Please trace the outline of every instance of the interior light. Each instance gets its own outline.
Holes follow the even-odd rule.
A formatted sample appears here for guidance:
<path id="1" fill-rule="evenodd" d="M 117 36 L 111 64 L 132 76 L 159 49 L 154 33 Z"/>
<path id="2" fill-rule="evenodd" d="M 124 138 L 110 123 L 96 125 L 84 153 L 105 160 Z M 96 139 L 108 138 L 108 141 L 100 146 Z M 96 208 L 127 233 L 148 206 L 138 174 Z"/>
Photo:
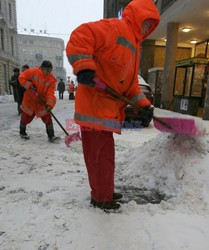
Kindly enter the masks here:
<path id="1" fill-rule="evenodd" d="M 167 38 L 164 38 L 165 43 L 167 40 Z"/>
<path id="2" fill-rule="evenodd" d="M 195 44 L 199 41 L 196 40 L 191 40 L 190 43 Z"/>
<path id="3" fill-rule="evenodd" d="M 188 32 L 192 29 L 190 28 L 186 27 L 181 30 L 184 32 Z"/>

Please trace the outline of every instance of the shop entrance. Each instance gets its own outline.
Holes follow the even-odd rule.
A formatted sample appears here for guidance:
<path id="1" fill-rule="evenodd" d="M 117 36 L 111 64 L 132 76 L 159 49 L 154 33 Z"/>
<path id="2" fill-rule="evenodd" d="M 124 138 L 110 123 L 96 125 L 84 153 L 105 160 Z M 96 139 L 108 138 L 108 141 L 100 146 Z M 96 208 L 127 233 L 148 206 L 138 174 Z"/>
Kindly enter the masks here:
<path id="1" fill-rule="evenodd" d="M 186 60 L 177 61 L 176 66 L 175 78 L 173 96 L 174 94 L 174 111 L 179 112 L 185 114 L 193 115 L 197 115 L 199 107 L 204 107 L 204 102 L 206 93 L 207 85 L 207 79 L 208 71 L 209 59 L 204 58 L 200 58 L 194 57 L 195 58 L 184 59 Z"/>

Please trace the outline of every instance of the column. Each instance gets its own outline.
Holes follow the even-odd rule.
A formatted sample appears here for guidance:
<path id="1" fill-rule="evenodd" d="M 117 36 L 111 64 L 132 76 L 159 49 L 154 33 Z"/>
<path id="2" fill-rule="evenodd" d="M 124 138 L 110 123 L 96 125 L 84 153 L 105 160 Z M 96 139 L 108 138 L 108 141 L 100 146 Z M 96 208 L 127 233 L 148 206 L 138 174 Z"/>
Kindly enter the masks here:
<path id="1" fill-rule="evenodd" d="M 176 61 L 177 45 L 178 39 L 178 35 L 179 23 L 171 22 L 167 24 L 167 34 L 166 51 L 165 56 L 164 71 L 163 76 L 162 91 L 161 104 L 164 109 L 170 109 L 173 107 L 171 107 L 173 99 L 173 90 L 175 73 Z"/>
<path id="2" fill-rule="evenodd" d="M 153 67 L 154 65 L 154 60 L 155 44 L 155 40 L 146 39 L 142 44 L 141 58 L 140 67 L 140 74 L 144 79 L 146 82 L 148 79 L 148 69 Z"/>

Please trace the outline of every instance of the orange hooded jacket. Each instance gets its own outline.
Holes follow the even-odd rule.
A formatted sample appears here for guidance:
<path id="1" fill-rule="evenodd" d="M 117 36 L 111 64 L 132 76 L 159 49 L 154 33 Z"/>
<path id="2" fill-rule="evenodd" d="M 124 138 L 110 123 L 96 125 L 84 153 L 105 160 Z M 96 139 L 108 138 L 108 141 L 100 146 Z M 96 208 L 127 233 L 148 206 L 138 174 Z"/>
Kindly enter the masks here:
<path id="1" fill-rule="evenodd" d="M 70 83 L 68 87 L 68 93 L 74 93 L 75 89 L 74 85 L 71 83 Z"/>
<path id="2" fill-rule="evenodd" d="M 66 51 L 69 61 L 73 67 L 75 76 L 81 70 L 89 69 L 95 71 L 100 80 L 121 94 L 135 102 L 138 105 L 143 107 L 150 106 L 150 102 L 143 94 L 139 87 L 138 80 L 138 74 L 140 55 L 140 44 L 157 26 L 160 20 L 160 16 L 158 11 L 152 0 L 132 0 L 124 10 L 121 20 L 115 18 L 102 20 L 83 24 L 73 31 L 66 48 Z M 125 119 L 124 110 L 125 104 L 119 100 L 112 97 L 103 90 L 79 84 L 77 90 L 75 104 L 75 112 L 74 117 L 77 124 L 101 130 L 106 130 L 120 133 L 122 125 L 121 121 Z M 154 19 L 154 23 L 146 35 L 142 36 L 142 30 L 141 26 L 143 21 L 150 18 Z"/>
<path id="3" fill-rule="evenodd" d="M 48 105 L 53 108 L 56 103 L 56 98 L 54 94 L 56 79 L 51 72 L 48 76 L 44 75 L 41 69 L 42 68 L 32 68 L 25 71 L 19 75 L 19 81 L 22 86 L 26 89 L 21 107 L 22 111 L 26 113 L 31 116 L 35 111 L 35 113 L 37 117 L 41 117 L 47 114 L 47 112 L 45 108 L 45 105 L 41 104 L 41 103 L 38 97 L 29 89 L 31 85 L 35 85 L 37 89 L 37 91 L 41 98 L 43 100 L 47 103 L 45 104 Z"/>

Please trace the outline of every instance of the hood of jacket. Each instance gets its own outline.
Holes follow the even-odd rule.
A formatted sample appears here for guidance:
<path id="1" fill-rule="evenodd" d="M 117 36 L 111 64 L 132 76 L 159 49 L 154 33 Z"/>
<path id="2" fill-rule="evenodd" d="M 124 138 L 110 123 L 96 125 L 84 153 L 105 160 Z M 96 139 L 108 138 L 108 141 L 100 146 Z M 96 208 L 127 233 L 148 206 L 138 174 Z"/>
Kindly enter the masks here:
<path id="1" fill-rule="evenodd" d="M 129 23 L 132 27 L 135 34 L 138 39 L 142 41 L 152 33 L 158 25 L 160 21 L 160 16 L 159 12 L 157 8 L 153 2 L 153 0 L 132 0 L 125 8 L 122 14 L 122 19 Z M 155 20 L 155 24 L 151 26 L 148 32 L 144 36 L 142 33 L 142 29 L 141 25 L 146 19 L 150 19 L 150 18 Z"/>

